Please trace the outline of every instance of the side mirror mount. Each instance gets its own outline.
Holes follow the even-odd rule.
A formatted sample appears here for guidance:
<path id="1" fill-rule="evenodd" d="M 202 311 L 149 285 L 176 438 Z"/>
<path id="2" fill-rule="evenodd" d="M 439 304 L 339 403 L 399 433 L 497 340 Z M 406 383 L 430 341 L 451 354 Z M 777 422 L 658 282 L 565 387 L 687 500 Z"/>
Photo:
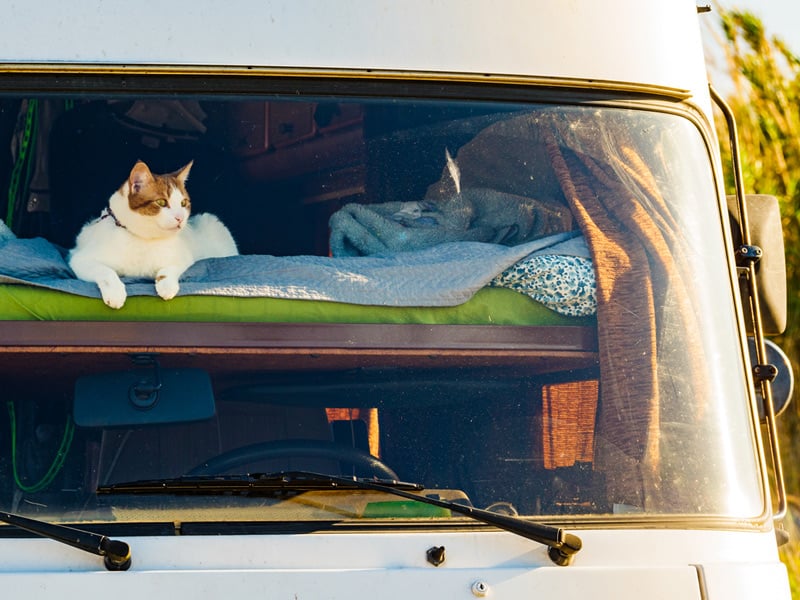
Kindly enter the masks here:
<path id="1" fill-rule="evenodd" d="M 785 331 L 787 319 L 787 291 L 784 244 L 779 203 L 775 196 L 749 193 L 745 198 L 752 247 L 761 248 L 761 256 L 757 260 L 755 267 L 758 281 L 758 296 L 761 313 L 763 331 L 764 335 L 779 335 Z M 735 195 L 727 196 L 727 201 L 735 247 L 739 250 L 743 249 L 740 218 Z M 744 312 L 746 329 L 749 335 L 754 333 L 753 320 L 748 301 L 749 295 L 747 280 L 740 278 L 740 297 L 745 308 Z M 737 256 L 737 266 L 740 262 L 741 251 Z"/>

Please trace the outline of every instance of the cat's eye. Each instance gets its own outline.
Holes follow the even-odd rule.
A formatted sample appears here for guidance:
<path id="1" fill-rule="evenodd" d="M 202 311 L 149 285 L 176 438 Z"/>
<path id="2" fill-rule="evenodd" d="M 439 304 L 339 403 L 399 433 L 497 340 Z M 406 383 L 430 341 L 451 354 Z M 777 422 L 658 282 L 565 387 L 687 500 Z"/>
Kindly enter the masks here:
<path id="1" fill-rule="evenodd" d="M 187 207 L 189 203 L 187 199 L 185 197 L 181 202 L 181 207 Z"/>
<path id="2" fill-rule="evenodd" d="M 157 206 L 162 207 L 162 208 L 167 206 L 167 204 L 168 204 L 166 199 L 161 198 L 153 201 Z"/>

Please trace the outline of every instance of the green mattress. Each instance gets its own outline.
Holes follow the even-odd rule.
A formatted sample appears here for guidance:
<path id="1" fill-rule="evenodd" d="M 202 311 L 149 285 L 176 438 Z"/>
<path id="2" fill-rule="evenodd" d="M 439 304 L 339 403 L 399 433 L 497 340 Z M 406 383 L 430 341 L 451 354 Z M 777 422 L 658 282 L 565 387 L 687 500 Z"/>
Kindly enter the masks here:
<path id="1" fill-rule="evenodd" d="M 518 292 L 503 288 L 483 288 L 467 302 L 457 306 L 443 307 L 405 307 L 369 306 L 322 301 L 212 296 L 179 296 L 169 301 L 153 296 L 136 296 L 128 298 L 124 307 L 119 310 L 110 309 L 98 299 L 24 285 L 0 285 L 0 320 L 123 321 L 280 322 L 423 324 L 518 325 L 585 325 L 594 323 L 594 317 L 582 318 L 564 316 Z"/>

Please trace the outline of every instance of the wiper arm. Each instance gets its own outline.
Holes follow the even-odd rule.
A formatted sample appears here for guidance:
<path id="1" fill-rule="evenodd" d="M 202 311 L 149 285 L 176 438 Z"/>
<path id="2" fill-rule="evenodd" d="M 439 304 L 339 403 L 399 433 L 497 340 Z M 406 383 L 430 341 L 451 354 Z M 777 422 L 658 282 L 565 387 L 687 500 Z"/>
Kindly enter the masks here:
<path id="1" fill-rule="evenodd" d="M 111 539 L 105 536 L 65 525 L 49 523 L 5 512 L 0 512 L 0 521 L 4 522 L 46 538 L 69 545 L 78 549 L 103 557 L 106 569 L 113 571 L 123 571 L 128 570 L 131 564 L 131 556 L 130 547 L 126 542 Z"/>
<path id="2" fill-rule="evenodd" d="M 533 523 L 516 517 L 504 515 L 450 501 L 414 494 L 395 487 L 387 486 L 377 481 L 366 479 L 354 479 L 340 478 L 342 482 L 356 481 L 361 489 L 375 490 L 447 509 L 485 523 L 492 525 L 509 532 L 548 546 L 548 554 L 552 561 L 560 566 L 565 566 L 571 563 L 573 555 L 582 548 L 582 541 L 578 536 L 568 533 L 561 528 L 543 524 Z"/>
<path id="3" fill-rule="evenodd" d="M 271 494 L 282 491 L 342 490 L 357 489 L 377 491 L 444 508 L 548 546 L 548 555 L 557 565 L 564 566 L 570 564 L 572 557 L 582 548 L 582 541 L 577 535 L 567 533 L 564 529 L 544 524 L 534 523 L 518 518 L 414 493 L 425 489 L 421 484 L 379 479 L 350 478 L 300 471 L 259 474 L 243 476 L 209 476 L 187 477 L 159 480 L 143 480 L 98 487 L 97 493 L 110 494 L 216 494 L 257 495 Z"/>

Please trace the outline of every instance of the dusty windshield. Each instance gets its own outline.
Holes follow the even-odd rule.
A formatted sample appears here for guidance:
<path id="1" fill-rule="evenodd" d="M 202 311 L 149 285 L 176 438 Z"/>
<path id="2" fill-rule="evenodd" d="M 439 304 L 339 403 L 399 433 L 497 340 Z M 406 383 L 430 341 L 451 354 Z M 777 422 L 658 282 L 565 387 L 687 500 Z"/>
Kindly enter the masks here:
<path id="1" fill-rule="evenodd" d="M 238 496 L 199 484 L 195 493 L 108 492 L 114 484 L 151 480 L 302 472 L 406 481 L 424 486 L 423 494 L 506 514 L 554 519 L 584 515 L 675 514 L 758 516 L 764 508 L 752 439 L 715 183 L 704 139 L 689 119 L 669 112 L 559 101 L 522 103 L 292 94 L 226 96 L 30 94 L 2 96 L 0 182 L 7 200 L 0 232 L 0 318 L 4 399 L 0 412 L 0 510 L 67 522 L 249 522 L 459 518 L 448 511 L 370 490 L 301 489 Z"/>

